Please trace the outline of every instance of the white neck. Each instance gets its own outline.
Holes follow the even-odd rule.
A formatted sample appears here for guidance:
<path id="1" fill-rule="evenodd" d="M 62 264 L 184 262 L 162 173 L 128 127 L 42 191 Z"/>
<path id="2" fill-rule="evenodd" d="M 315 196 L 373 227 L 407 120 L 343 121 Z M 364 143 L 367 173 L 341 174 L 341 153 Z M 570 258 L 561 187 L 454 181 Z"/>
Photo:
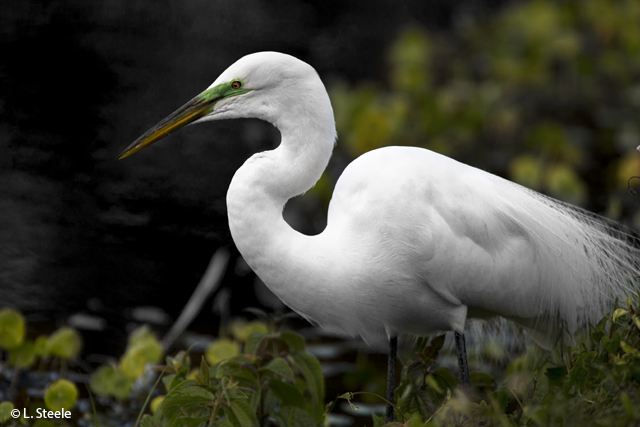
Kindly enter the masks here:
<path id="1" fill-rule="evenodd" d="M 313 267 L 309 263 L 314 237 L 306 236 L 292 229 L 282 218 L 283 208 L 288 200 L 307 191 L 317 182 L 329 161 L 336 137 L 332 110 L 325 91 L 322 96 L 313 98 L 316 102 L 320 99 L 324 105 L 299 105 L 290 109 L 291 114 L 280 114 L 276 125 L 282 133 L 281 145 L 276 149 L 254 155 L 237 171 L 232 180 L 227 195 L 227 202 L 230 230 L 237 248 L 254 271 L 284 302 L 298 311 L 303 310 L 305 295 L 300 288 L 305 285 L 305 277 L 314 274 Z M 294 286 L 297 292 L 289 291 Z"/>

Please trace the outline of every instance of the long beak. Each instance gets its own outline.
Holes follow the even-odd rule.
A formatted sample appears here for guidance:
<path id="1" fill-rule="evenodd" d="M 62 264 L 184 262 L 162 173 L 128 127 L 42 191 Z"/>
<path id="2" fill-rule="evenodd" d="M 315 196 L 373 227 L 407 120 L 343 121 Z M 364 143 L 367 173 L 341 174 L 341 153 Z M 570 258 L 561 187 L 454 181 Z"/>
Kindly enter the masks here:
<path id="1" fill-rule="evenodd" d="M 201 118 L 211 112 L 211 107 L 217 102 L 225 96 L 212 97 L 208 99 L 201 94 L 197 96 L 180 108 L 151 128 L 126 148 L 116 159 L 122 159 L 146 147 L 179 129 Z"/>

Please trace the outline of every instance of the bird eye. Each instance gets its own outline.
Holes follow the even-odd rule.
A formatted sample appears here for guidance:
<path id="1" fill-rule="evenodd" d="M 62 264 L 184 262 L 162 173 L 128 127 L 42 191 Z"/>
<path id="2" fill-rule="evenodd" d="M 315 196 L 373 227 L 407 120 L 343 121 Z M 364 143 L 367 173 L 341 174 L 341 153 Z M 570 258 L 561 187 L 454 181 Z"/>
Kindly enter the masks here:
<path id="1" fill-rule="evenodd" d="M 234 89 L 238 89 L 242 87 L 242 82 L 238 80 L 236 80 L 231 83 L 231 87 Z"/>

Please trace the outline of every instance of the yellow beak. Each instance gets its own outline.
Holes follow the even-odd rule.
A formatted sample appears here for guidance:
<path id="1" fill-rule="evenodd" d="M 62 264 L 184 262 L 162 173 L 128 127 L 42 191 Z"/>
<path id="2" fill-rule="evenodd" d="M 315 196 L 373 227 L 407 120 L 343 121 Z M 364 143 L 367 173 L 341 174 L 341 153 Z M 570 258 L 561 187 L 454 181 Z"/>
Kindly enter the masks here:
<path id="1" fill-rule="evenodd" d="M 199 95 L 171 114 L 151 128 L 126 148 L 116 159 L 122 159 L 146 147 L 170 134 L 175 131 L 197 120 L 210 113 L 214 104 L 223 97 L 215 97 L 209 98 Z"/>

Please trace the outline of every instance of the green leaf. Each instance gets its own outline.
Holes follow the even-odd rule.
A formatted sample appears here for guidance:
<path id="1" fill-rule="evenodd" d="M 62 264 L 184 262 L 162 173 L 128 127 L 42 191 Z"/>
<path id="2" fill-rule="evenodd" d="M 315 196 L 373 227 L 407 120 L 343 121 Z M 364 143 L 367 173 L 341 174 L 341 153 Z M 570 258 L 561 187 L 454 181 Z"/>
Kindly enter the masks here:
<path id="1" fill-rule="evenodd" d="M 224 360 L 231 358 L 240 354 L 240 346 L 237 342 L 224 338 L 222 338 L 211 343 L 206 350 L 205 355 L 207 362 L 211 365 L 215 365 Z"/>
<path id="2" fill-rule="evenodd" d="M 289 406 L 282 406 L 277 413 L 270 414 L 278 421 L 280 426 L 293 427 L 319 427 L 320 425 L 316 420 L 313 415 L 301 408 Z"/>
<path id="3" fill-rule="evenodd" d="M 445 335 L 443 334 L 432 339 L 429 344 L 425 349 L 425 350 L 419 353 L 420 357 L 424 363 L 430 363 L 436 359 L 439 353 L 443 346 L 445 339 Z"/>
<path id="4" fill-rule="evenodd" d="M 303 395 L 300 392 L 295 386 L 288 384 L 276 379 L 269 380 L 269 388 L 280 402 L 289 406 L 294 406 L 302 408 L 306 407 Z"/>
<path id="5" fill-rule="evenodd" d="M 270 335 L 266 335 L 258 342 L 254 350 L 254 355 L 258 358 L 263 358 L 267 352 L 267 348 L 272 341 L 272 336 Z"/>
<path id="6" fill-rule="evenodd" d="M 604 332 L 600 331 L 597 331 L 590 334 L 590 338 L 592 342 L 594 345 L 598 345 L 604 335 Z"/>
<path id="7" fill-rule="evenodd" d="M 211 375 L 210 370 L 208 364 L 207 364 L 204 356 L 203 355 L 201 359 L 200 372 L 200 376 L 205 380 L 206 384 L 209 384 L 210 379 Z"/>
<path id="8" fill-rule="evenodd" d="M 301 352 L 305 351 L 305 341 L 303 337 L 297 333 L 290 331 L 280 331 L 280 338 L 288 345 L 290 353 L 291 352 L 297 351 Z"/>
<path id="9" fill-rule="evenodd" d="M 262 372 L 268 371 L 272 372 L 282 377 L 291 381 L 294 381 L 294 375 L 293 371 L 287 362 L 282 358 L 278 357 L 273 359 L 266 365 L 258 370 Z"/>
<path id="10" fill-rule="evenodd" d="M 379 416 L 372 412 L 371 414 L 373 422 L 373 427 L 383 427 L 386 423 L 385 417 L 383 416 Z"/>
<path id="11" fill-rule="evenodd" d="M 79 354 L 81 346 L 81 337 L 75 329 L 68 327 L 62 327 L 49 336 L 45 345 L 45 352 L 49 355 L 62 358 L 63 359 L 69 359 L 74 358 Z"/>
<path id="12" fill-rule="evenodd" d="M 312 397 L 312 401 L 315 411 L 316 416 L 319 417 L 322 413 L 322 409 L 324 406 L 324 379 L 323 379 L 321 366 L 318 360 L 313 356 L 307 353 L 301 352 L 292 352 L 290 356 L 294 362 L 299 368 L 306 382 L 308 388 Z"/>
<path id="13" fill-rule="evenodd" d="M 268 326 L 264 323 L 262 321 L 256 320 L 250 322 L 246 322 L 243 318 L 242 320 L 236 320 L 231 323 L 229 327 L 233 336 L 237 341 L 242 342 L 247 342 L 248 336 L 252 333 L 268 333 L 269 331 Z"/>
<path id="14" fill-rule="evenodd" d="M 135 349 L 131 350 L 131 349 L 124 354 L 120 360 L 119 365 L 119 371 L 126 375 L 129 379 L 134 380 L 138 377 L 144 373 L 145 365 L 145 359 L 141 352 Z"/>
<path id="15" fill-rule="evenodd" d="M 52 383 L 45 391 L 44 399 L 46 407 L 50 410 L 55 411 L 59 411 L 63 408 L 70 410 L 75 405 L 78 395 L 78 391 L 75 384 L 65 379 L 61 379 Z"/>
<path id="16" fill-rule="evenodd" d="M 615 310 L 612 316 L 612 321 L 614 322 L 620 317 L 622 317 L 628 314 L 628 310 L 622 309 L 623 308 L 619 308 Z"/>
<path id="17" fill-rule="evenodd" d="M 144 364 L 149 363 L 155 363 L 162 359 L 163 349 L 161 344 L 151 330 L 145 325 L 134 330 L 129 337 L 126 352 L 137 352 L 143 360 Z"/>
<path id="18" fill-rule="evenodd" d="M 628 418 L 632 418 L 634 414 L 635 410 L 635 406 L 633 402 L 631 400 L 628 394 L 624 391 L 622 391 L 620 395 L 620 398 L 625 414 Z"/>
<path id="19" fill-rule="evenodd" d="M 428 418 L 433 411 L 432 408 L 432 403 L 427 390 L 422 390 L 416 387 L 412 387 L 404 393 L 400 401 L 400 407 L 403 413 L 408 414 L 417 412 Z M 440 392 L 441 395 L 443 392 Z"/>
<path id="20" fill-rule="evenodd" d="M 145 414 L 141 419 L 140 423 L 140 427 L 158 427 L 159 425 L 159 421 L 154 417 L 147 414 Z"/>
<path id="21" fill-rule="evenodd" d="M 14 408 L 13 402 L 9 401 L 4 401 L 0 403 L 0 423 L 6 422 L 7 421 L 12 418 L 11 413 L 11 412 Z"/>
<path id="22" fill-rule="evenodd" d="M 245 344 L 244 352 L 248 354 L 255 355 L 256 350 L 259 343 L 269 334 L 262 332 L 251 332 L 247 337 Z"/>
<path id="23" fill-rule="evenodd" d="M 470 376 L 471 383 L 475 386 L 479 388 L 487 388 L 492 386 L 494 382 L 493 378 L 490 374 L 476 371 L 469 374 Z"/>
<path id="24" fill-rule="evenodd" d="M 34 423 L 33 427 L 55 427 L 55 425 L 51 421 L 43 419 L 39 419 Z"/>
<path id="25" fill-rule="evenodd" d="M 46 350 L 47 336 L 43 335 L 37 337 L 34 343 L 34 349 L 36 356 L 41 357 L 45 356 L 46 354 Z"/>
<path id="26" fill-rule="evenodd" d="M 131 386 L 131 381 L 123 374 L 117 371 L 111 366 L 107 365 L 103 365 L 96 370 L 91 376 L 89 384 L 92 391 L 99 395 L 105 396 L 110 395 L 115 397 L 119 400 L 125 399 L 129 394 Z"/>
<path id="27" fill-rule="evenodd" d="M 245 402 L 241 400 L 233 400 L 230 404 L 230 409 L 232 410 L 226 412 L 229 417 L 229 419 L 234 426 L 247 427 L 258 427 L 258 422 L 256 417 L 253 411 L 249 405 Z"/>
<path id="28" fill-rule="evenodd" d="M 110 385 L 111 377 L 114 375 L 115 371 L 113 367 L 107 365 L 103 365 L 94 371 L 90 378 L 89 384 L 92 391 L 99 395 L 106 396 L 110 394 Z"/>
<path id="29" fill-rule="evenodd" d="M 18 347 L 23 343 L 25 336 L 25 322 L 23 316 L 18 311 L 8 308 L 0 310 L 0 348 L 7 350 L 11 350 Z"/>
<path id="30" fill-rule="evenodd" d="M 562 383 L 565 379 L 567 375 L 567 368 L 563 366 L 559 367 L 551 368 L 546 368 L 545 374 L 549 381 L 550 386 L 555 386 L 562 387 Z"/>
<path id="31" fill-rule="evenodd" d="M 164 395 L 160 395 L 155 397 L 151 400 L 151 401 L 149 405 L 150 410 L 154 415 L 156 413 L 159 407 L 164 400 L 165 396 Z"/>
<path id="32" fill-rule="evenodd" d="M 193 423 L 189 420 L 204 418 L 211 412 L 208 406 L 215 398 L 213 394 L 204 388 L 200 386 L 196 380 L 187 380 L 175 385 L 165 397 L 158 410 L 161 414 L 162 418 L 171 426 L 183 423 Z"/>
<path id="33" fill-rule="evenodd" d="M 610 339 L 606 336 L 605 335 L 602 339 L 603 346 L 607 352 L 615 355 L 618 353 L 620 346 L 620 337 L 618 333 L 614 333 Z"/>
<path id="34" fill-rule="evenodd" d="M 640 351 L 634 348 L 625 342 L 621 340 L 620 345 L 620 346 L 625 353 L 633 356 L 636 357 L 640 358 Z"/>
<path id="35" fill-rule="evenodd" d="M 205 416 L 201 417 L 182 417 L 178 419 L 178 425 L 182 427 L 197 427 L 205 425 L 207 425 L 203 423 L 206 423 L 209 419 L 209 417 Z"/>
<path id="36" fill-rule="evenodd" d="M 35 362 L 36 356 L 34 343 L 28 340 L 23 342 L 23 344 L 17 348 L 11 350 L 10 355 L 10 364 L 17 367 L 25 369 L 31 367 Z"/>
<path id="37" fill-rule="evenodd" d="M 171 385 L 176 376 L 175 374 L 170 374 L 162 377 L 162 381 L 167 391 L 171 390 Z"/>
<path id="38" fill-rule="evenodd" d="M 458 378 L 453 375 L 448 368 L 440 367 L 434 370 L 432 374 L 435 379 L 438 383 L 441 389 L 445 390 L 454 388 L 460 382 Z"/>
<path id="39" fill-rule="evenodd" d="M 425 379 L 427 385 L 433 390 L 437 393 L 442 395 L 445 394 L 446 389 L 447 388 L 443 389 L 438 382 L 434 377 L 433 374 L 429 374 Z"/>

